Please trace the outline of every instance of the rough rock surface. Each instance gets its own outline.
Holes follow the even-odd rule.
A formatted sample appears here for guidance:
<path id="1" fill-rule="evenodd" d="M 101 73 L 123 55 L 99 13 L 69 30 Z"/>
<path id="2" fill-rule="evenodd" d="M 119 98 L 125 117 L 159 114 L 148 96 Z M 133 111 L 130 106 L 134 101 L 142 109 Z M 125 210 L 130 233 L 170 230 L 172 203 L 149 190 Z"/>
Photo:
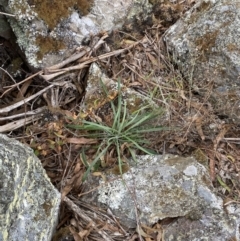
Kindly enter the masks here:
<path id="1" fill-rule="evenodd" d="M 177 64 L 184 75 L 189 81 L 195 91 L 203 95 L 208 93 L 204 92 L 211 90 L 211 82 L 215 83 L 210 97 L 210 101 L 216 111 L 217 114 L 231 118 L 233 122 L 239 122 L 240 118 L 240 87 L 239 83 L 240 67 L 240 31 L 239 27 L 240 23 L 240 4 L 238 0 L 199 0 L 196 5 L 181 18 L 178 22 L 168 29 L 165 35 L 165 41 L 169 51 L 173 57 L 173 61 Z"/>
<path id="2" fill-rule="evenodd" d="M 216 208 L 206 208 L 205 212 L 200 220 L 195 220 L 191 218 L 187 217 L 179 218 L 174 222 L 164 228 L 164 236 L 165 240 L 170 241 L 185 241 L 189 240 L 200 241 L 204 240 L 215 241 L 222 241 L 239 240 L 240 237 L 238 229 L 239 227 L 239 207 L 234 207 L 234 213 L 229 214 L 229 216 L 225 213 L 221 211 Z M 235 217 L 238 213 L 238 219 L 236 222 Z"/>
<path id="3" fill-rule="evenodd" d="M 123 174 L 123 180 L 112 174 L 106 174 L 106 180 L 91 176 L 86 184 L 86 191 L 93 189 L 95 185 L 99 187 L 89 195 L 82 196 L 84 201 L 96 203 L 98 206 L 110 208 L 120 220 L 123 226 L 132 227 L 136 226 L 136 209 L 139 220 L 143 224 L 150 225 L 166 218 L 180 218 L 165 227 L 164 236 L 165 240 L 178 240 L 181 236 L 182 233 L 183 238 L 179 240 L 227 240 L 233 237 L 238 237 L 239 220 L 239 215 L 235 217 L 234 211 L 230 214 L 224 211 L 222 199 L 215 195 L 208 172 L 205 167 L 200 164 L 192 157 L 182 157 L 168 155 L 164 156 L 138 156 L 138 163 L 131 163 L 131 170 Z"/>
<path id="4" fill-rule="evenodd" d="M 114 98 L 118 93 L 118 83 L 111 79 L 107 77 L 96 63 L 93 63 L 90 67 L 89 71 L 88 80 L 88 85 L 86 89 L 86 93 L 84 101 L 80 114 L 84 117 L 88 113 L 94 113 L 95 111 L 98 113 L 105 113 L 103 116 L 105 121 L 107 122 L 107 117 L 113 114 L 111 108 L 106 111 L 106 104 L 109 104 L 106 101 L 106 91 L 111 98 Z M 133 89 L 126 87 L 125 86 L 122 92 L 123 101 L 125 102 L 129 113 L 133 113 L 135 111 L 140 109 L 144 109 L 144 107 L 148 107 L 148 109 L 153 108 L 158 108 L 155 102 L 150 98 L 141 94 Z M 166 114 L 158 117 L 160 118 L 166 118 Z M 120 86 L 124 86 L 121 83 L 120 82 Z M 105 90 L 102 88 L 104 84 Z"/>
<path id="5" fill-rule="evenodd" d="M 58 213 L 60 202 L 60 193 L 54 188 L 46 174 L 38 158 L 33 153 L 31 149 L 15 140 L 10 139 L 4 135 L 0 135 L 0 217 L 0 241 L 50 241 L 58 218 Z"/>
<path id="6" fill-rule="evenodd" d="M 102 31 L 109 31 L 121 27 L 127 17 L 130 18 L 138 11 L 146 11 L 149 5 L 144 3 L 144 0 L 130 0 L 112 1 L 92 0 L 64 1 L 64 2 L 55 0 L 51 1 L 46 0 L 42 1 L 32 0 L 11 0 L 7 2 L 4 0 L 0 0 L 0 5 L 2 5 L 5 11 L 15 15 L 15 18 L 11 17 L 9 19 L 12 28 L 17 37 L 19 45 L 26 55 L 28 63 L 33 67 L 40 68 L 52 65 L 61 61 L 69 55 L 73 49 L 79 46 L 84 38 Z"/>

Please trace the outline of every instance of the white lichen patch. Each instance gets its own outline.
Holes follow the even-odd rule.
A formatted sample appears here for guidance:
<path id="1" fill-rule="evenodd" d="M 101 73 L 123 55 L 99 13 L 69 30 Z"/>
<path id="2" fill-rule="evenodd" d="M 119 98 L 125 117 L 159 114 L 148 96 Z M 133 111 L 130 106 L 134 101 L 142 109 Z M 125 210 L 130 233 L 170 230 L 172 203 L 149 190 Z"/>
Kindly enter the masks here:
<path id="1" fill-rule="evenodd" d="M 197 168 L 193 165 L 189 166 L 182 172 L 186 175 L 189 176 L 196 176 L 198 172 L 197 173 Z"/>
<path id="2" fill-rule="evenodd" d="M 122 180 L 117 180 L 113 183 L 109 183 L 105 185 L 102 184 L 104 184 L 104 181 L 102 181 L 101 180 L 100 185 L 103 185 L 103 188 L 101 190 L 98 197 L 98 201 L 102 203 L 107 204 L 110 208 L 115 209 L 121 208 L 120 207 L 120 206 L 125 196 L 127 191 L 123 184 Z"/>
<path id="3" fill-rule="evenodd" d="M 80 17 L 80 16 L 77 12 L 73 12 L 70 17 L 70 26 L 72 31 L 75 32 L 75 35 L 84 37 L 85 36 L 87 36 L 91 34 L 95 34 L 99 32 L 99 29 L 91 18 L 87 16 Z M 82 41 L 81 37 L 79 37 L 78 41 Z"/>

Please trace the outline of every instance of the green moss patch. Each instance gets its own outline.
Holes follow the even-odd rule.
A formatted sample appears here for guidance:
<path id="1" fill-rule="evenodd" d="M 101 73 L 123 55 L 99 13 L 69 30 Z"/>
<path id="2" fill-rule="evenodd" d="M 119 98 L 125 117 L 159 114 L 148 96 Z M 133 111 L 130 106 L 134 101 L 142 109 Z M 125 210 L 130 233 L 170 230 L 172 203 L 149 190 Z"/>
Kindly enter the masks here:
<path id="1" fill-rule="evenodd" d="M 65 48 L 65 43 L 59 40 L 54 39 L 50 37 L 46 37 L 38 35 L 36 39 L 36 45 L 40 47 L 40 49 L 38 53 L 37 54 L 38 59 L 42 59 L 45 54 L 52 52 L 58 52 L 60 50 Z"/>
<path id="2" fill-rule="evenodd" d="M 50 30 L 54 29 L 61 19 L 66 18 L 69 14 L 71 8 L 74 8 L 80 12 L 80 14 L 84 15 L 88 14 L 93 3 L 93 0 L 69 0 L 65 1 L 53 0 L 28 0 L 28 4 L 32 6 L 35 10 L 40 18 L 44 20 L 44 21 L 48 26 Z"/>

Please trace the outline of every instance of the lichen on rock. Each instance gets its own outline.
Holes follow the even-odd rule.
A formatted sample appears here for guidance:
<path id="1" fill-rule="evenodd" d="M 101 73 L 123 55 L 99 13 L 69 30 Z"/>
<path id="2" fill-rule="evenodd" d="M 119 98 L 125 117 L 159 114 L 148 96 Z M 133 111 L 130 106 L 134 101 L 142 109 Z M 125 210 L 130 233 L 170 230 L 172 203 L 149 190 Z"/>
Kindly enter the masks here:
<path id="1" fill-rule="evenodd" d="M 18 1 L 14 0 L 10 0 L 7 7 L 5 6 L 8 11 L 16 16 L 15 18 L 10 18 L 9 21 L 17 37 L 17 42 L 25 54 L 30 65 L 37 68 L 46 65 L 55 63 L 61 60 L 63 54 L 69 47 L 74 47 L 70 45 L 73 37 L 67 27 L 63 32 L 63 26 L 66 22 L 66 20 L 73 11 L 76 11 L 81 16 L 88 14 L 93 4 L 93 0 L 87 1 L 88 0 L 68 1 L 58 1 L 54 0 L 52 1 L 46 0 L 42 1 L 36 0 L 24 0 Z M 50 64 L 44 57 L 48 55 L 46 54 L 55 55 L 55 59 L 51 58 Z"/>
<path id="2" fill-rule="evenodd" d="M 57 224 L 60 201 L 60 193 L 54 188 L 41 164 L 40 160 L 34 155 L 32 150 L 28 147 L 15 140 L 11 139 L 4 135 L 0 135 L 0 193 L 0 241 L 46 241 L 50 240 Z"/>

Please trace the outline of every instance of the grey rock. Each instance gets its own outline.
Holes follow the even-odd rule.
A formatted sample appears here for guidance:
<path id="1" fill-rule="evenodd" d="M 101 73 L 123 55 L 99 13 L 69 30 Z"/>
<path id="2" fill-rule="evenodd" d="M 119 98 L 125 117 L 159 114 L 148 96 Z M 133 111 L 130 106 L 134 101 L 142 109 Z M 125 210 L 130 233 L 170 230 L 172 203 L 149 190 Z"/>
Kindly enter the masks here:
<path id="1" fill-rule="evenodd" d="M 136 214 L 142 224 L 151 225 L 166 218 L 179 218 L 165 227 L 164 236 L 165 240 L 213 240 L 214 235 L 220 240 L 226 240 L 231 237 L 239 235 L 237 231 L 239 227 L 240 218 L 233 215 L 228 215 L 223 208 L 223 202 L 221 198 L 215 195 L 213 187 L 211 183 L 208 171 L 192 157 L 182 157 L 167 155 L 165 157 L 161 156 L 137 156 L 137 163 L 131 163 L 130 171 L 124 173 L 122 179 L 110 174 L 106 174 L 106 180 L 91 176 L 85 184 L 85 191 L 93 190 L 95 185 L 99 188 L 87 195 L 83 196 L 83 200 L 87 202 L 92 202 L 101 207 L 110 208 L 114 214 L 118 217 L 123 226 L 132 227 L 136 227 Z M 179 239 L 183 233 L 183 238 Z"/>
<path id="2" fill-rule="evenodd" d="M 0 5 L 2 5 L 5 11 L 15 15 L 15 18 L 9 18 L 9 21 L 14 32 L 17 38 L 17 42 L 25 54 L 28 62 L 32 66 L 36 68 L 43 68 L 58 63 L 71 54 L 73 49 L 80 46 L 83 39 L 90 36 L 92 34 L 96 34 L 102 31 L 110 31 L 119 28 L 123 25 L 126 18 L 131 19 L 132 16 L 140 11 L 144 11 L 151 6 L 143 0 L 105 1 L 99 0 L 89 1 L 85 1 L 86 3 L 90 2 L 94 2 L 90 12 L 89 13 L 81 14 L 81 6 L 77 5 L 82 1 L 77 1 L 73 4 L 74 1 L 65 2 L 63 7 L 63 1 L 54 1 L 54 9 L 50 10 L 48 9 L 53 8 L 49 1 L 36 1 L 38 6 L 34 6 L 33 1 L 22 0 L 21 3 L 17 0 L 11 0 L 7 2 L 5 1 L 0 1 Z M 44 10 L 49 4 L 49 8 L 45 10 L 46 16 L 41 12 L 38 9 Z M 54 16 L 54 19 L 49 19 L 49 16 Z M 138 6 L 145 6 L 142 9 Z M 130 11 L 130 8 L 135 10 Z"/>
<path id="3" fill-rule="evenodd" d="M 207 209 L 200 220 L 193 220 L 185 217 L 177 219 L 176 221 L 165 227 L 163 227 L 164 231 L 164 240 L 169 241 L 184 241 L 188 240 L 188 241 L 192 240 L 197 241 L 222 241 L 235 240 L 239 240 L 239 235 L 238 231 L 239 221 L 236 223 L 233 216 L 231 220 L 227 215 L 222 212 L 216 212 L 210 209 Z"/>
<path id="4" fill-rule="evenodd" d="M 210 97 L 210 101 L 217 114 L 230 117 L 233 122 L 239 122 L 240 118 L 240 86 L 239 82 L 240 68 L 240 37 L 240 31 L 239 27 L 240 21 L 240 6 L 238 0 L 234 0 L 230 1 L 226 0 L 199 0 L 195 6 L 184 15 L 178 22 L 168 29 L 164 37 L 167 47 L 173 57 L 173 61 L 176 63 L 183 74 L 190 83 L 192 88 L 200 94 L 205 95 L 209 90 L 212 82 L 214 83 L 212 92 Z"/>
<path id="5" fill-rule="evenodd" d="M 36 157 L 31 149 L 17 141 L 9 138 L 7 136 L 0 134 L 0 241 L 50 241 L 57 222 L 60 202 L 60 194 L 51 183 L 44 170 L 39 159 Z"/>

